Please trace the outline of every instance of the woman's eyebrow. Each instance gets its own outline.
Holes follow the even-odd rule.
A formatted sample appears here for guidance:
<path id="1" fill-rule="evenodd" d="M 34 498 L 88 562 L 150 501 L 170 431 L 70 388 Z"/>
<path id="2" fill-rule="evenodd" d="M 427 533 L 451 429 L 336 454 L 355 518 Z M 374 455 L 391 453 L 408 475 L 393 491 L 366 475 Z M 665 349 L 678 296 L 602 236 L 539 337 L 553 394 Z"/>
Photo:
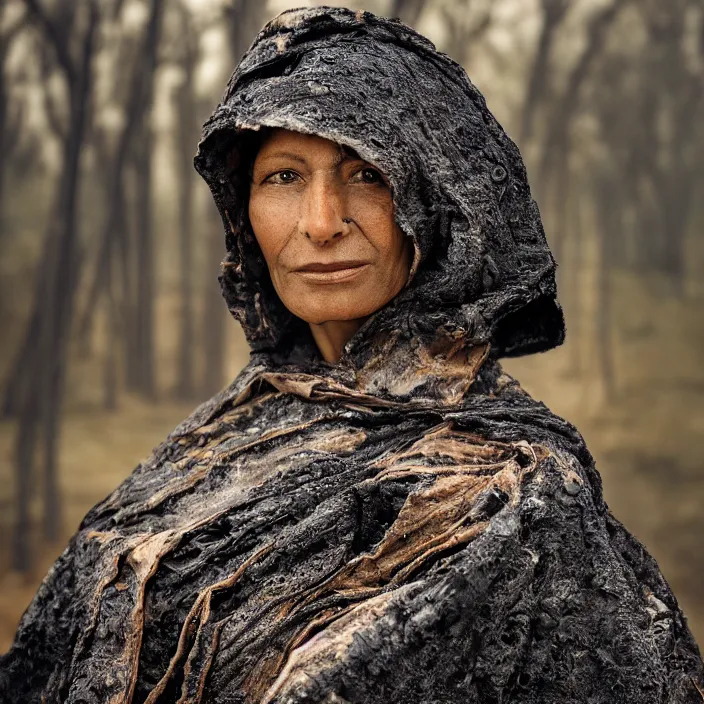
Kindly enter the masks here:
<path id="1" fill-rule="evenodd" d="M 280 151 L 269 154 L 262 157 L 262 161 L 277 158 L 286 158 L 302 163 L 306 163 L 306 159 L 298 155 L 293 153 Z"/>
<path id="2" fill-rule="evenodd" d="M 278 151 L 266 155 L 261 158 L 261 161 L 265 161 L 278 158 L 284 158 L 299 162 L 300 163 L 307 163 L 306 159 L 298 154 L 284 151 Z M 355 154 L 344 152 L 342 152 L 335 157 L 331 164 L 332 168 L 336 168 L 342 163 L 346 161 L 366 161 Z"/>

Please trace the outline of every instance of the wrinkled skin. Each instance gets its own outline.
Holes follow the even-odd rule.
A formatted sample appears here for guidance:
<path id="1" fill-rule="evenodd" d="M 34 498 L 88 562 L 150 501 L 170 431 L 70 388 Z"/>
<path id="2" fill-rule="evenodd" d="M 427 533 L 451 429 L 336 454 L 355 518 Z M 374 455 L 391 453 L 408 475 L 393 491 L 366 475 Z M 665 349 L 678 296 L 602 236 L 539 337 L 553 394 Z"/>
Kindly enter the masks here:
<path id="1" fill-rule="evenodd" d="M 388 183 L 378 169 L 331 141 L 323 138 L 275 128 L 259 148 L 253 164 L 248 213 L 253 232 L 264 257 L 276 293 L 289 311 L 309 324 L 315 341 L 327 361 L 337 361 L 344 344 L 369 316 L 395 297 L 408 280 L 412 245 L 394 220 L 392 196 Z M 313 265 L 340 265 L 349 262 L 349 268 L 335 271 L 310 271 Z"/>
<path id="2" fill-rule="evenodd" d="M 703 700 L 702 659 L 674 596 L 651 556 L 608 511 L 593 459 L 576 429 L 529 396 L 500 368 L 499 357 L 551 349 L 565 334 L 554 285 L 555 269 L 518 153 L 462 69 L 400 22 L 342 9 L 313 8 L 283 14 L 264 27 L 234 73 L 222 102 L 206 125 L 195 164 L 211 188 L 225 225 L 227 249 L 221 280 L 227 304 L 244 328 L 252 350 L 251 361 L 232 384 L 188 417 L 117 490 L 92 510 L 43 583 L 20 625 L 14 645 L 0 663 L 0 688 L 7 701 L 419 704 L 608 704 L 693 704 Z M 313 134 L 349 147 L 383 172 L 391 187 L 397 224 L 414 242 L 409 285 L 359 327 L 334 365 L 321 358 L 308 327 L 279 300 L 247 216 L 252 131 L 262 125 Z"/>

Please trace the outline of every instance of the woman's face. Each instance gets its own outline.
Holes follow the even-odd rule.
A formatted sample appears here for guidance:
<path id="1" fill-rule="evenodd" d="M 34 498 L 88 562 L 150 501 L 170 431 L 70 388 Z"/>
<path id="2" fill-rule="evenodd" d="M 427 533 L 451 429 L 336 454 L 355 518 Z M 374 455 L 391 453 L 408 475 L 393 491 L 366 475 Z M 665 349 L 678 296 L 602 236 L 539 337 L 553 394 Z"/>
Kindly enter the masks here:
<path id="1" fill-rule="evenodd" d="M 273 129 L 261 146 L 254 161 L 249 204 L 249 217 L 256 238 L 266 260 L 275 289 L 285 306 L 295 315 L 311 324 L 364 318 L 382 307 L 402 289 L 408 279 L 412 247 L 394 220 L 390 186 L 378 170 L 352 152 L 327 139 L 282 129 Z"/>

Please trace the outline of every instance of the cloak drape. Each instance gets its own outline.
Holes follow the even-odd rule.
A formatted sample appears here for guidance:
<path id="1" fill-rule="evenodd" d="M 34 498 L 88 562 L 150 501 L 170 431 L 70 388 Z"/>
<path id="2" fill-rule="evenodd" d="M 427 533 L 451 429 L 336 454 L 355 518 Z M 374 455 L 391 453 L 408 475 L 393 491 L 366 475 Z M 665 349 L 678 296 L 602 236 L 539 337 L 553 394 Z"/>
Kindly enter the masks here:
<path id="1" fill-rule="evenodd" d="M 224 703 L 479 704 L 684 704 L 704 701 L 703 663 L 678 604 L 652 557 L 608 511 L 593 459 L 576 429 L 529 396 L 498 364 L 501 357 L 548 350 L 564 340 L 563 315 L 556 300 L 555 269 L 520 155 L 462 69 L 424 38 L 398 21 L 338 8 L 315 8 L 285 12 L 264 27 L 237 68 L 219 107 L 205 125 L 195 164 L 213 192 L 225 226 L 227 250 L 221 280 L 229 308 L 242 325 L 252 350 L 250 362 L 231 386 L 193 412 L 112 495 L 93 508 L 45 579 L 21 622 L 13 647 L 0 661 L 0 692 L 11 702 L 211 702 Z M 279 127 L 322 136 L 351 147 L 385 174 L 391 183 L 398 225 L 413 242 L 415 254 L 409 284 L 359 329 L 335 365 L 323 361 L 306 326 L 287 312 L 276 295 L 247 219 L 248 165 L 261 127 Z"/>

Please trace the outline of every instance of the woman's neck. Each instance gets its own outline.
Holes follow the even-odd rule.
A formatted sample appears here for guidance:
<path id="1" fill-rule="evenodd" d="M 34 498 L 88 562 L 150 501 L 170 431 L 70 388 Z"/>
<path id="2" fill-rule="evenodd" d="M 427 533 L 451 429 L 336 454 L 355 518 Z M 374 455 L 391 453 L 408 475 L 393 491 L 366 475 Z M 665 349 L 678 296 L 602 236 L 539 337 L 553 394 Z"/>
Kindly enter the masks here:
<path id="1" fill-rule="evenodd" d="M 361 326 L 367 318 L 359 318 L 359 319 L 339 321 L 328 321 L 318 324 L 309 323 L 311 332 L 316 344 L 325 360 L 330 363 L 336 363 L 341 357 L 344 346 Z"/>

